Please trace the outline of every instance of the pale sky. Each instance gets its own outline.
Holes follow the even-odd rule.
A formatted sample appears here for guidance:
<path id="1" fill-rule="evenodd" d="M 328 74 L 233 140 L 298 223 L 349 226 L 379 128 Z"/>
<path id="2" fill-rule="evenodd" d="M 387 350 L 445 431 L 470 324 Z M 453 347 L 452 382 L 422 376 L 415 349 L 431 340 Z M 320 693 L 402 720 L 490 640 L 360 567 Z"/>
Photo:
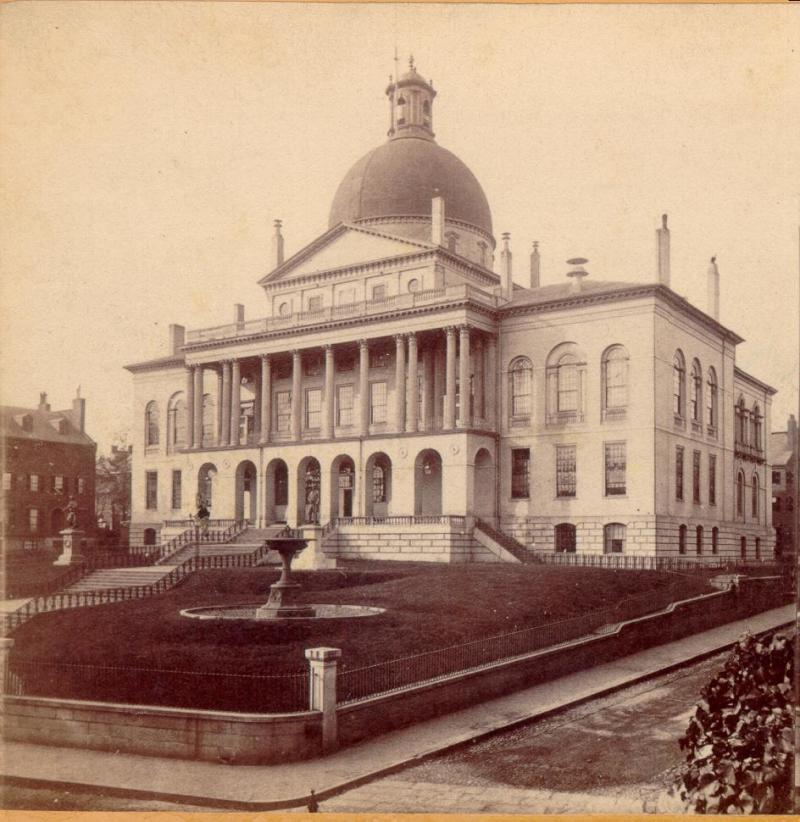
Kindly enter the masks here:
<path id="1" fill-rule="evenodd" d="M 265 315 L 265 299 L 255 282 L 268 271 L 272 220 L 282 218 L 289 255 L 324 231 L 336 186 L 356 159 L 386 139 L 388 105 L 384 93 L 397 44 L 404 68 L 409 51 L 439 93 L 433 108 L 437 141 L 463 159 L 481 182 L 492 208 L 495 236 L 511 231 L 517 281 L 526 285 L 531 240 L 540 241 L 543 284 L 562 280 L 570 257 L 585 256 L 593 279 L 654 281 L 654 231 L 667 211 L 672 232 L 673 288 L 705 310 L 707 261 L 716 254 L 721 274 L 721 321 L 746 339 L 737 352 L 737 364 L 780 390 L 773 403 L 773 428 L 781 429 L 798 404 L 798 227 L 800 223 L 800 26 L 796 9 L 786 6 L 442 6 L 40 2 L 0 6 L 0 172 L 2 176 L 2 402 L 35 406 L 39 391 L 47 391 L 55 408 L 68 407 L 78 384 L 87 400 L 87 429 L 103 449 L 131 424 L 132 377 L 121 366 L 167 353 L 167 325 L 174 321 L 192 328 L 229 322 L 235 302 L 245 303 L 249 319 Z"/>

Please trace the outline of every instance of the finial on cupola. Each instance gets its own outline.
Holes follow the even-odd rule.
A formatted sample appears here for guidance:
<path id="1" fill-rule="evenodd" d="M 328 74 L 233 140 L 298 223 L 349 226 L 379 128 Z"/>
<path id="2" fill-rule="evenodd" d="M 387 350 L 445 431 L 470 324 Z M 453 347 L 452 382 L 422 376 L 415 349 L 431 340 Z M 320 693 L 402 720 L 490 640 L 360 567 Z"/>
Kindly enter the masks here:
<path id="1" fill-rule="evenodd" d="M 533 289 L 540 287 L 540 256 L 538 248 L 539 244 L 539 241 L 533 241 L 533 249 L 530 258 L 530 287 Z"/>
<path id="2" fill-rule="evenodd" d="M 273 268 L 276 268 L 284 263 L 284 238 L 281 232 L 282 222 L 279 218 L 273 221 L 275 230 L 272 239 L 272 256 Z"/>
<path id="3" fill-rule="evenodd" d="M 716 256 L 712 256 L 710 262 L 707 274 L 707 289 L 708 311 L 709 315 L 714 319 L 719 321 L 719 311 L 720 289 L 719 271 L 716 261 Z"/>

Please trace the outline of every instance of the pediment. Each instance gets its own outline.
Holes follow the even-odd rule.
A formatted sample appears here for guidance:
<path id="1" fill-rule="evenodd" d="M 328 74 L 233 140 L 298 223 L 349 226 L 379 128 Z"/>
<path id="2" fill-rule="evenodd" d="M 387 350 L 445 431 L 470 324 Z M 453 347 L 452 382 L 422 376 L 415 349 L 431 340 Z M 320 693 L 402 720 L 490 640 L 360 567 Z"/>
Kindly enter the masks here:
<path id="1" fill-rule="evenodd" d="M 352 265 L 358 265 L 379 260 L 432 249 L 432 245 L 368 230 L 353 226 L 342 224 L 323 235 L 290 258 L 260 281 L 262 285 L 287 281 Z"/>

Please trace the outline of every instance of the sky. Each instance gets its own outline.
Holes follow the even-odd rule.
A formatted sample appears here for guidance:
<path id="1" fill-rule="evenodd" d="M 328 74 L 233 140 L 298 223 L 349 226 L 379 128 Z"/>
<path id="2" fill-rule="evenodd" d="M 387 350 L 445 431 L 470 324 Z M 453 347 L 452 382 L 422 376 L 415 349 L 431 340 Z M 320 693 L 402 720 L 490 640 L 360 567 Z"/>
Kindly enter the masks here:
<path id="1" fill-rule="evenodd" d="M 229 322 L 239 301 L 250 319 L 265 315 L 266 301 L 256 281 L 269 271 L 272 220 L 282 218 L 289 255 L 325 231 L 335 187 L 358 158 L 386 139 L 389 105 L 384 95 L 397 47 L 403 70 L 409 53 L 438 90 L 433 113 L 437 141 L 463 159 L 481 182 L 492 208 L 495 236 L 510 231 L 517 283 L 526 284 L 531 242 L 540 241 L 543 285 L 563 280 L 570 257 L 584 256 L 592 278 L 646 282 L 655 280 L 655 230 L 666 211 L 672 235 L 672 287 L 705 311 L 707 261 L 716 254 L 721 276 L 720 320 L 747 340 L 737 350 L 737 364 L 780 390 L 773 402 L 773 429 L 783 429 L 788 413 L 797 413 L 800 190 L 800 22 L 788 6 L 658 6 L 304 5 L 257 3 L 35 3 L 0 6 L 0 296 L 2 307 L 0 394 L 3 404 L 35 405 L 44 390 L 55 408 L 68 408 L 78 385 L 87 402 L 87 429 L 102 451 L 131 428 L 132 378 L 123 365 L 167 354 L 168 324 L 175 322 L 194 328 Z"/>

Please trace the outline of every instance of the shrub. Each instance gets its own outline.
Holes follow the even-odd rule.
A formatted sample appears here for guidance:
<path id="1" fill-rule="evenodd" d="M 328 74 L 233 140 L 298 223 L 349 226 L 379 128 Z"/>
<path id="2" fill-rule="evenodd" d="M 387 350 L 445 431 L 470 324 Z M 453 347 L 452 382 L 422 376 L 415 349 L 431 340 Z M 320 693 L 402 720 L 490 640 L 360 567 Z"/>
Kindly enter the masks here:
<path id="1" fill-rule="evenodd" d="M 678 794 L 688 810 L 701 813 L 783 813 L 791 811 L 791 780 L 793 741 L 793 643 L 785 636 L 761 639 L 746 634 L 738 643 L 722 670 L 703 689 L 701 699 L 684 735 L 679 742 L 686 758 L 677 787 Z"/>

